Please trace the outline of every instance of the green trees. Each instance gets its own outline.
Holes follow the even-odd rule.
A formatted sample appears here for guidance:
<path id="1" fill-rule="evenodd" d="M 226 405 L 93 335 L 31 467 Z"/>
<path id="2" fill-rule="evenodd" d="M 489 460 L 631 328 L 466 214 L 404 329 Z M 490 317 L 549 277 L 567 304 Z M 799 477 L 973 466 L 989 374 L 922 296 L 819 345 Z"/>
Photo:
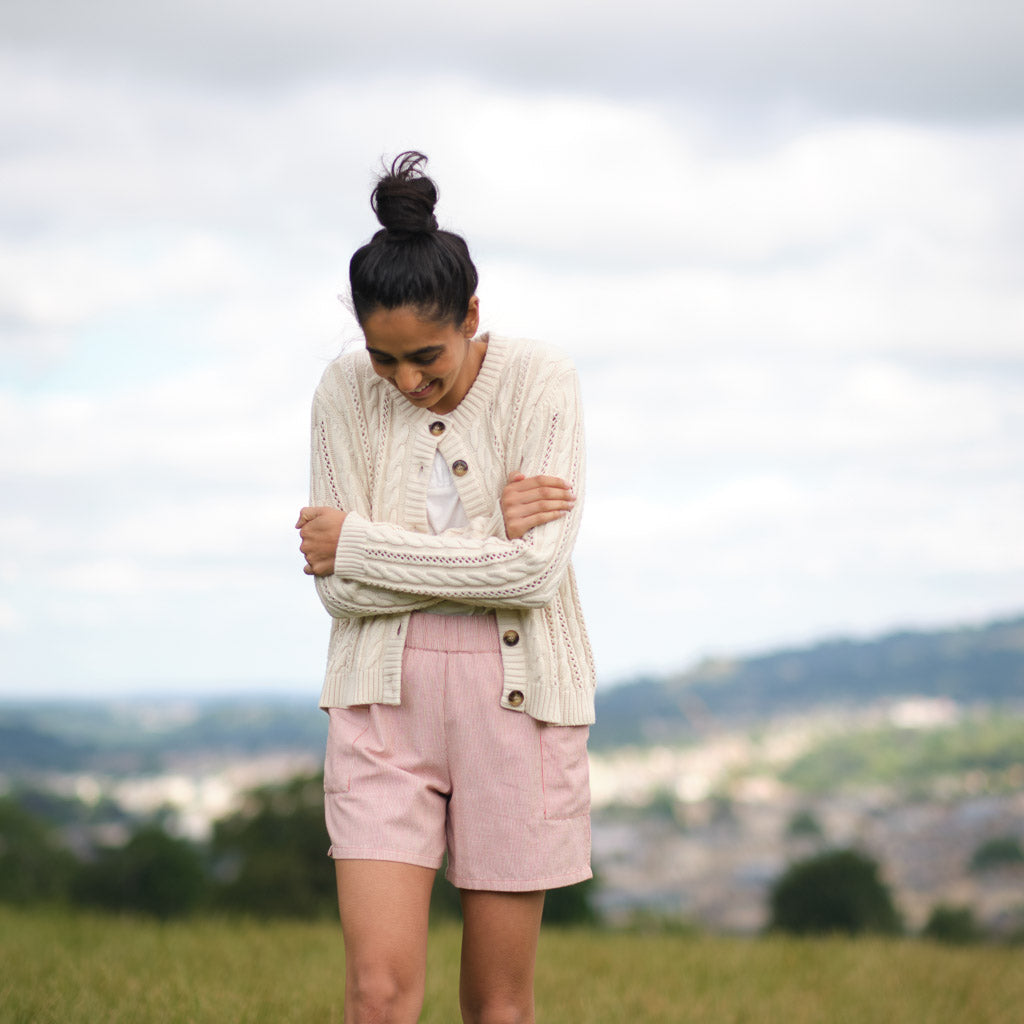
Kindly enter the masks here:
<path id="1" fill-rule="evenodd" d="M 1013 836 L 1001 836 L 987 840 L 978 847 L 971 858 L 970 867 L 973 872 L 979 873 L 995 869 L 1024 865 L 1024 853 L 1020 840 Z"/>
<path id="2" fill-rule="evenodd" d="M 60 901 L 66 897 L 71 878 L 76 868 L 76 861 L 72 854 L 62 847 L 53 829 L 40 819 L 28 812 L 14 798 L 4 797 L 0 799 L 0 901 L 18 904 Z"/>
<path id="3" fill-rule="evenodd" d="M 561 925 L 592 924 L 597 920 L 597 914 L 592 903 L 592 897 L 598 881 L 594 877 L 585 881 L 569 886 L 551 890 L 546 894 L 543 918 L 544 924 Z"/>
<path id="4" fill-rule="evenodd" d="M 955 906 L 940 904 L 933 908 L 926 923 L 921 932 L 922 937 L 949 944 L 968 944 L 980 941 L 983 936 L 972 909 L 967 906 Z"/>
<path id="5" fill-rule="evenodd" d="M 186 915 L 197 909 L 207 898 L 208 883 L 202 858 L 194 846 L 187 841 L 170 836 L 156 824 L 142 826 L 122 847 L 102 848 L 93 861 L 81 865 L 73 879 L 72 894 L 77 903 L 103 909 L 120 911 L 131 910 L 166 918 Z"/>
<path id="6" fill-rule="evenodd" d="M 598 922 L 598 915 L 591 900 L 598 882 L 595 877 L 576 884 L 551 890 L 546 893 L 543 915 L 543 924 L 556 926 L 592 924 Z M 431 898 L 431 921 L 461 918 L 460 894 L 444 877 L 443 866 L 435 878 Z"/>
<path id="7" fill-rule="evenodd" d="M 265 916 L 289 916 L 312 917 L 334 914 L 336 906 L 334 869 L 327 855 L 329 842 L 324 821 L 322 775 L 299 777 L 282 785 L 265 787 L 252 792 L 241 810 L 216 824 L 211 845 L 217 887 L 214 900 L 219 907 Z"/>
<path id="8" fill-rule="evenodd" d="M 786 828 L 786 837 L 793 839 L 823 840 L 825 835 L 824 830 L 817 816 L 809 810 L 804 809 L 796 812 L 790 818 Z"/>
<path id="9" fill-rule="evenodd" d="M 776 882 L 770 893 L 770 928 L 800 934 L 838 932 L 853 934 L 864 932 L 896 933 L 901 930 L 901 923 L 887 887 L 880 878 L 877 863 L 868 856 L 853 850 L 837 850 L 827 852 L 793 864 Z"/>
<path id="10" fill-rule="evenodd" d="M 333 917 L 336 913 L 335 872 L 327 853 L 329 843 L 323 817 L 323 777 L 318 773 L 250 792 L 242 808 L 216 823 L 210 843 L 201 845 L 170 835 L 159 821 L 137 824 L 124 845 L 89 848 L 82 807 L 43 808 L 50 821 L 24 806 L 27 801 L 44 806 L 34 794 L 0 798 L 0 902 L 26 905 L 65 902 L 117 912 L 138 912 L 165 919 L 208 908 L 266 917 Z M 549 893 L 544 919 L 550 923 L 585 923 L 596 919 L 590 898 L 592 882 Z M 460 913 L 458 892 L 438 875 L 432 902 L 432 917 L 455 917 Z M 78 857 L 62 844 L 58 825 L 71 825 L 77 836 Z"/>

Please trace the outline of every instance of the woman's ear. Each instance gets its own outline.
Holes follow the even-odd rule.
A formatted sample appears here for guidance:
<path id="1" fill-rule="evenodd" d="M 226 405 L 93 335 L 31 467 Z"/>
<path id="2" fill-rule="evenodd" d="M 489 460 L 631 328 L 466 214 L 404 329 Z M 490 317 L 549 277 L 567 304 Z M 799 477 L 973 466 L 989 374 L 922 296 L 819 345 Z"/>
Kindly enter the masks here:
<path id="1" fill-rule="evenodd" d="M 461 326 L 461 331 L 467 339 L 474 337 L 478 330 L 480 321 L 479 302 L 479 298 L 475 295 L 470 298 L 467 314 Z"/>

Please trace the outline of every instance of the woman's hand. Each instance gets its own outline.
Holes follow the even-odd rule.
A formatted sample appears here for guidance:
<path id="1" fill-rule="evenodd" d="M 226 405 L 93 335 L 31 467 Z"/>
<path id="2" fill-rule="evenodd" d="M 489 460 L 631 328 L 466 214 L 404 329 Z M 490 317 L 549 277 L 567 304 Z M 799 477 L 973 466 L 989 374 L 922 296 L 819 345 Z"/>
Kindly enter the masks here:
<path id="1" fill-rule="evenodd" d="M 305 556 L 306 563 L 302 570 L 308 575 L 327 576 L 333 574 L 338 543 L 342 526 L 346 515 L 344 511 L 331 507 L 303 507 L 300 512 L 295 528 L 299 530 L 301 539 L 300 550 Z"/>
<path id="2" fill-rule="evenodd" d="M 507 538 L 511 540 L 518 539 L 535 526 L 563 517 L 573 506 L 576 499 L 566 482 L 556 477 L 544 476 L 526 477 L 521 473 L 513 473 L 503 490 L 500 502 Z"/>

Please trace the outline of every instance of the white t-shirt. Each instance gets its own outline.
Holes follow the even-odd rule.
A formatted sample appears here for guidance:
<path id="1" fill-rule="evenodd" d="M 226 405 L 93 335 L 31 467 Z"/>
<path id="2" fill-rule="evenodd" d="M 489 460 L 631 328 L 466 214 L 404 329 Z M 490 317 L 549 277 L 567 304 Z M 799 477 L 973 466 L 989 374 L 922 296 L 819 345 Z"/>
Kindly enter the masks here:
<path id="1" fill-rule="evenodd" d="M 458 494 L 452 473 L 446 461 L 438 450 L 435 455 L 427 491 L 426 512 L 429 526 L 435 535 L 449 529 L 465 527 L 469 521 Z M 476 614 L 487 613 L 486 609 L 451 601 L 445 601 L 429 609 L 428 612 L 435 614 Z"/>
<path id="2" fill-rule="evenodd" d="M 452 473 L 446 461 L 438 450 L 435 455 L 427 491 L 427 517 L 431 530 L 435 535 L 443 533 L 446 529 L 465 527 L 469 521 L 458 494 Z"/>

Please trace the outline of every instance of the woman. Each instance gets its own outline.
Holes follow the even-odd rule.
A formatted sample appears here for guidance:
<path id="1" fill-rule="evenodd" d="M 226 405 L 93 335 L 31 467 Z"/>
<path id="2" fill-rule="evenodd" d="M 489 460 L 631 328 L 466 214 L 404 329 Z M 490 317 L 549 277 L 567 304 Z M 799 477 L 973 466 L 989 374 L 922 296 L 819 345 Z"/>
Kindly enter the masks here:
<path id="1" fill-rule="evenodd" d="M 325 769 L 326 812 L 346 951 L 345 1021 L 416 1021 L 424 994 L 428 910 L 433 877 L 447 852 L 447 876 L 460 890 L 464 923 L 459 1002 L 465 1022 L 532 1021 L 534 965 L 545 890 L 590 878 L 589 788 L 585 745 L 595 697 L 593 664 L 569 559 L 578 526 L 583 478 L 582 428 L 576 375 L 568 359 L 544 347 L 478 333 L 477 273 L 463 238 L 436 227 L 436 187 L 423 172 L 423 154 L 401 154 L 372 192 L 371 204 L 383 228 L 350 259 L 350 291 L 367 350 L 345 354 L 328 367 L 314 398 L 311 505 L 300 512 L 301 551 L 333 624 L 321 704 L 331 715 Z"/>

